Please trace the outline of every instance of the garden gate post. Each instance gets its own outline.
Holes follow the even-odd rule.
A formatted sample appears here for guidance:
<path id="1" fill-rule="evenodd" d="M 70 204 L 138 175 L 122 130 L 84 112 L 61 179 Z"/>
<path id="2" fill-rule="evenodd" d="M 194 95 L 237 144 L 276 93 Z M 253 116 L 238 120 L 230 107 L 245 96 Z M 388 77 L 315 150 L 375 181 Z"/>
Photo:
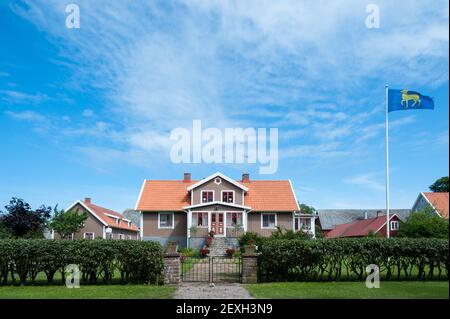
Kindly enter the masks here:
<path id="1" fill-rule="evenodd" d="M 171 253 L 169 254 L 165 254 L 164 259 L 164 283 L 167 284 L 176 284 L 180 283 L 181 279 L 181 267 L 180 254 L 178 253 Z"/>
<path id="2" fill-rule="evenodd" d="M 242 283 L 247 284 L 257 283 L 258 263 L 258 258 L 260 254 L 261 253 L 250 252 L 252 253 L 243 253 L 242 256 Z"/>

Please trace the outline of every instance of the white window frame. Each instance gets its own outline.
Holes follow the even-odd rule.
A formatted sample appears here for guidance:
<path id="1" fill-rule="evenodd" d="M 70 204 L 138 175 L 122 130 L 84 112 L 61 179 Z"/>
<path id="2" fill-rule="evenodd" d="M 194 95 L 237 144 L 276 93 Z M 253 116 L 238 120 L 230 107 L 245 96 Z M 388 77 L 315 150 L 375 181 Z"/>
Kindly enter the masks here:
<path id="1" fill-rule="evenodd" d="M 215 191 L 213 190 L 201 190 L 200 195 L 200 203 L 203 204 L 208 203 L 212 203 L 210 202 L 203 202 L 203 193 L 206 192 L 212 192 L 213 194 L 213 198 L 212 202 L 216 201 L 215 200 Z"/>
<path id="2" fill-rule="evenodd" d="M 125 235 L 121 233 L 119 234 L 118 235 L 118 239 L 120 240 L 124 240 L 125 239 Z"/>
<path id="3" fill-rule="evenodd" d="M 278 227 L 277 218 L 277 213 L 262 213 L 261 216 L 261 229 L 276 229 L 277 225 Z M 264 215 L 275 215 L 275 226 L 273 227 L 264 227 L 263 224 Z"/>
<path id="4" fill-rule="evenodd" d="M 194 226 L 198 228 L 209 228 L 210 220 L 210 216 L 209 212 L 195 211 L 196 212 L 191 212 L 191 226 Z M 206 214 L 207 216 L 207 222 L 206 226 L 200 226 L 192 224 L 194 214 Z M 197 217 L 197 222 L 198 220 L 198 215 Z"/>
<path id="5" fill-rule="evenodd" d="M 86 239 L 86 234 L 92 234 L 92 240 L 96 239 L 95 238 L 95 232 L 84 232 L 83 235 L 83 239 Z"/>
<path id="6" fill-rule="evenodd" d="M 299 217 L 294 217 L 298 219 L 299 231 L 303 230 L 307 230 L 308 231 L 312 230 L 313 224 L 313 223 L 310 217 L 306 217 L 298 216 Z M 309 221 L 309 230 L 308 228 L 302 229 L 301 224 L 302 224 L 302 220 L 307 221 Z"/>
<path id="7" fill-rule="evenodd" d="M 242 227 L 244 227 L 244 212 L 240 211 L 229 211 L 227 212 L 226 213 L 226 227 L 228 227 L 232 228 L 236 226 L 237 225 L 228 225 L 228 221 L 231 220 L 232 222 L 232 217 L 229 218 L 229 213 L 230 215 L 234 213 L 237 214 L 241 214 L 241 218 L 242 224 L 236 224 L 239 225 Z"/>
<path id="8" fill-rule="evenodd" d="M 398 230 L 399 228 L 399 221 L 390 221 L 390 230 Z M 394 223 L 396 226 L 396 228 L 393 227 Z"/>
<path id="9" fill-rule="evenodd" d="M 224 203 L 229 203 L 231 202 L 224 202 L 223 199 L 223 193 L 226 192 L 232 192 L 233 194 L 233 201 L 231 203 L 234 204 L 235 202 L 235 191 L 233 190 L 221 190 L 221 194 L 220 197 L 221 195 L 220 201 Z"/>
<path id="10" fill-rule="evenodd" d="M 159 212 L 158 215 L 158 229 L 174 229 L 174 223 L 175 225 L 174 216 L 174 212 Z M 172 225 L 168 227 L 162 226 L 161 228 L 160 222 L 160 218 L 161 214 L 168 214 L 172 215 Z"/>

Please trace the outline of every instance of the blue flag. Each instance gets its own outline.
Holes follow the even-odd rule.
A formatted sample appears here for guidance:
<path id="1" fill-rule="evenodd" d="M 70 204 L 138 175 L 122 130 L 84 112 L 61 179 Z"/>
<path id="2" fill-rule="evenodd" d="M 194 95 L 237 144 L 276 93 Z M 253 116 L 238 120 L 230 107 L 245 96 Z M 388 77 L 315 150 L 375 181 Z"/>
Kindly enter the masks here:
<path id="1" fill-rule="evenodd" d="M 421 94 L 417 92 L 404 89 L 402 90 L 388 89 L 388 112 L 400 110 L 421 109 L 434 109 L 434 102 L 432 98 Z"/>

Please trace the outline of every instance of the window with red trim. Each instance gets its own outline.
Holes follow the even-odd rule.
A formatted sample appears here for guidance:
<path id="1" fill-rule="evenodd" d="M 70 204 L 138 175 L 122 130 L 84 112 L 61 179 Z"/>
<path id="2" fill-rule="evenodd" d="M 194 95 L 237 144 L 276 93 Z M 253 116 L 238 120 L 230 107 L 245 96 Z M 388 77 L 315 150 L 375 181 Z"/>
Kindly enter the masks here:
<path id="1" fill-rule="evenodd" d="M 227 213 L 227 226 L 232 226 L 241 225 L 242 227 L 243 223 L 242 218 L 242 213 L 236 213 L 232 212 L 234 213 Z"/>
<path id="2" fill-rule="evenodd" d="M 199 212 L 197 213 L 192 213 L 192 225 L 194 226 L 203 227 L 207 227 L 208 225 L 208 213 L 206 212 Z"/>

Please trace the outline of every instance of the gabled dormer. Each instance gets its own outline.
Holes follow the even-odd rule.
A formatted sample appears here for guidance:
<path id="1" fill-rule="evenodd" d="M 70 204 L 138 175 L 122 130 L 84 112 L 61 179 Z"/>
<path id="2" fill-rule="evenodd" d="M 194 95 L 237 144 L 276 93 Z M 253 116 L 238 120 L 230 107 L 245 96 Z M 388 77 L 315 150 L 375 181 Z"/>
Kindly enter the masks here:
<path id="1" fill-rule="evenodd" d="M 248 188 L 235 180 L 228 177 L 220 172 L 217 172 L 193 184 L 186 188 L 190 195 L 191 201 L 191 205 L 214 204 L 220 203 L 245 206 L 245 192 L 248 191 Z"/>

